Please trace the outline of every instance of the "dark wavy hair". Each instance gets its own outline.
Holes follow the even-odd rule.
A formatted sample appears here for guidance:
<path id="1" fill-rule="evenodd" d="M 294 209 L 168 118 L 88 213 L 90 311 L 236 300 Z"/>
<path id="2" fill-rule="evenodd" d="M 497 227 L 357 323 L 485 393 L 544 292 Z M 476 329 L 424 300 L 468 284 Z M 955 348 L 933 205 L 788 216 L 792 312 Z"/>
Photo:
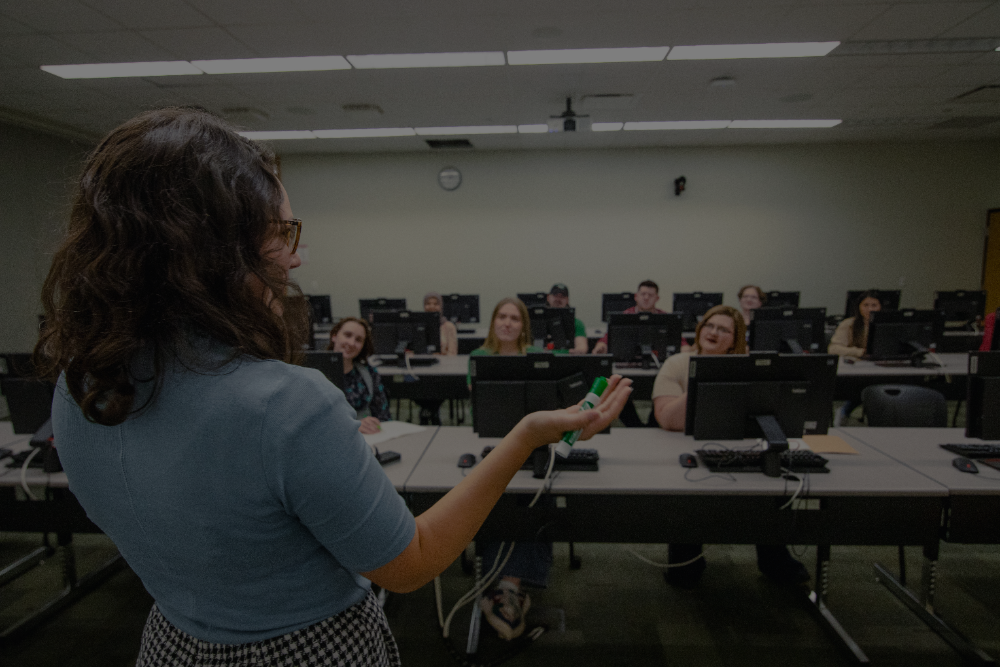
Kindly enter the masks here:
<path id="1" fill-rule="evenodd" d="M 267 243 L 284 233 L 279 212 L 283 197 L 272 152 L 242 136 L 219 117 L 199 108 L 169 108 L 145 112 L 114 129 L 85 160 L 64 240 L 56 252 L 42 291 L 45 325 L 35 349 L 35 364 L 50 379 L 64 373 L 69 390 L 89 421 L 114 426 L 145 406 L 133 406 L 137 380 L 130 371 L 139 351 L 152 350 L 156 394 L 167 358 L 192 349 L 192 338 L 208 337 L 232 350 L 226 361 L 185 356 L 185 364 L 197 371 L 215 370 L 243 355 L 261 359 L 296 361 L 307 338 L 308 305 L 300 290 L 261 252 Z"/>
<path id="2" fill-rule="evenodd" d="M 862 302 L 868 298 L 874 298 L 881 304 L 881 296 L 877 290 L 869 290 L 860 294 L 852 304 L 849 316 L 854 318 L 851 328 L 851 335 L 850 344 L 852 347 L 867 348 L 867 328 L 868 324 L 867 319 L 861 316 L 860 307 Z"/>

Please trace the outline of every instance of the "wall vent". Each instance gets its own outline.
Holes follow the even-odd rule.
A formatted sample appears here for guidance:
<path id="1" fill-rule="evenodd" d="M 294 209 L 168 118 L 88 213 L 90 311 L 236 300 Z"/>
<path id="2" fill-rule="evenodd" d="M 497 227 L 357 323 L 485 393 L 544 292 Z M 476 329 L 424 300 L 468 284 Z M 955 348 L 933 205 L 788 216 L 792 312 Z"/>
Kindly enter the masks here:
<path id="1" fill-rule="evenodd" d="M 470 141 L 467 139 L 427 139 L 426 142 L 431 149 L 439 150 L 450 149 L 470 149 L 474 148 Z"/>

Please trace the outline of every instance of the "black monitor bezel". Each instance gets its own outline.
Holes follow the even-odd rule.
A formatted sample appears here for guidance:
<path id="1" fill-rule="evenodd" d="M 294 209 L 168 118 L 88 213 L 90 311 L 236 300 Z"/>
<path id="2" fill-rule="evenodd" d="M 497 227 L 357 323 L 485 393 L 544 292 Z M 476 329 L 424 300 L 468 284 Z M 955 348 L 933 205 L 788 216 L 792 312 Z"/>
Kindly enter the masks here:
<path id="1" fill-rule="evenodd" d="M 480 298 L 479 294 L 456 294 L 443 294 L 442 313 L 446 319 L 454 323 L 471 324 L 478 324 L 480 321 Z M 467 318 L 454 315 L 453 311 L 457 303 L 460 311 L 464 310 L 460 304 L 468 304 L 470 312 L 475 312 Z"/>
<path id="2" fill-rule="evenodd" d="M 403 324 L 411 325 L 416 321 L 422 320 L 428 337 L 427 343 L 422 350 L 410 350 L 416 354 L 432 354 L 440 351 L 441 347 L 440 334 L 440 314 L 436 312 L 414 311 L 380 312 L 375 310 L 372 314 L 372 329 L 373 343 L 378 355 L 392 355 L 399 340 L 398 327 Z M 390 348 L 386 344 L 384 338 L 380 341 L 377 331 L 389 329 L 390 326 L 394 331 L 392 342 L 392 351 L 384 351 Z M 435 342 L 433 351 L 429 349 L 431 341 Z"/>
<path id="3" fill-rule="evenodd" d="M 620 327 L 633 327 L 640 326 L 652 328 L 665 327 L 669 328 L 667 345 L 661 346 L 663 354 L 658 356 L 658 360 L 662 363 L 669 356 L 680 351 L 683 334 L 683 315 L 679 313 L 642 313 L 626 314 L 621 313 L 611 315 L 608 324 L 608 351 L 614 358 L 616 362 L 627 362 L 642 361 L 643 357 L 641 353 L 629 355 L 615 354 L 616 344 L 615 331 Z M 669 349 L 673 341 L 675 349 L 671 354 Z"/>
<path id="4" fill-rule="evenodd" d="M 369 321 L 373 321 L 371 315 L 373 312 L 402 312 L 407 310 L 406 302 L 406 298 L 375 298 L 371 299 L 359 299 L 359 309 L 360 317 Z"/>
<path id="5" fill-rule="evenodd" d="M 785 292 L 781 291 L 771 291 L 765 293 L 766 297 L 763 307 L 776 308 L 798 308 L 801 300 L 801 291 L 789 291 Z M 774 299 L 790 298 L 794 295 L 794 303 L 790 305 L 773 305 Z"/>
<path id="6" fill-rule="evenodd" d="M 869 359 L 881 361 L 899 361 L 913 358 L 916 353 L 909 353 L 881 354 L 874 351 L 874 342 L 878 342 L 878 336 L 889 327 L 896 325 L 922 323 L 932 325 L 931 334 L 932 339 L 929 345 L 924 345 L 929 349 L 934 347 L 941 342 L 944 325 L 943 315 L 940 311 L 913 309 L 902 309 L 893 311 L 873 311 L 870 315 L 865 357 Z M 896 336 L 894 340 L 900 340 Z"/>
<path id="7" fill-rule="evenodd" d="M 333 322 L 332 313 L 331 299 L 330 295 L 306 295 L 310 306 L 310 316 L 312 324 L 324 324 Z"/>
<path id="8" fill-rule="evenodd" d="M 609 316 L 612 314 L 621 314 L 623 311 L 636 305 L 634 292 L 617 292 L 615 293 L 602 293 L 601 310 L 601 322 L 609 322 Z M 614 306 L 619 305 L 623 302 L 630 304 L 620 310 L 611 308 Z"/>
<path id="9" fill-rule="evenodd" d="M 318 370 L 333 384 L 343 391 L 345 388 L 345 383 L 343 367 L 343 357 L 342 353 L 329 350 L 321 350 L 319 351 L 305 351 L 300 365 L 304 367 Z"/>
<path id="10" fill-rule="evenodd" d="M 755 310 L 753 318 L 748 328 L 749 336 L 749 351 L 767 351 L 784 352 L 784 350 L 765 350 L 757 346 L 758 332 L 758 322 L 785 321 L 800 321 L 809 320 L 812 325 L 812 338 L 808 349 L 809 353 L 824 353 L 826 348 L 826 308 L 774 308 L 767 306 Z"/>
<path id="11" fill-rule="evenodd" d="M 946 322 L 970 322 L 982 319 L 985 313 L 987 293 L 983 290 L 956 290 L 952 291 L 935 291 L 933 310 L 942 311 Z M 941 301 L 952 302 L 961 301 L 965 295 L 974 295 L 974 298 L 965 300 L 979 306 L 978 310 L 971 318 L 959 317 L 951 317 L 947 308 L 942 307 Z"/>
<path id="12" fill-rule="evenodd" d="M 673 293 L 672 304 L 672 312 L 676 313 L 680 313 L 684 315 L 684 325 L 685 331 L 693 331 L 696 327 L 701 316 L 713 307 L 723 304 L 724 293 L 706 292 L 693 292 L 691 293 Z M 697 300 L 713 302 L 717 301 L 700 313 L 695 313 L 678 308 L 678 301 L 684 300 Z"/>
<path id="13" fill-rule="evenodd" d="M 547 306 L 536 306 L 527 308 L 529 319 L 529 327 L 532 343 L 543 337 L 543 347 L 547 345 L 544 340 L 548 338 L 548 323 L 545 328 L 546 336 L 542 337 L 538 335 L 539 331 L 536 325 L 539 316 L 544 315 L 546 323 L 553 321 L 556 317 L 560 318 L 565 329 L 568 325 L 569 333 L 567 337 L 568 346 L 564 348 L 552 348 L 556 350 L 573 349 L 575 342 L 575 308 L 571 307 L 561 308 L 554 308 Z"/>

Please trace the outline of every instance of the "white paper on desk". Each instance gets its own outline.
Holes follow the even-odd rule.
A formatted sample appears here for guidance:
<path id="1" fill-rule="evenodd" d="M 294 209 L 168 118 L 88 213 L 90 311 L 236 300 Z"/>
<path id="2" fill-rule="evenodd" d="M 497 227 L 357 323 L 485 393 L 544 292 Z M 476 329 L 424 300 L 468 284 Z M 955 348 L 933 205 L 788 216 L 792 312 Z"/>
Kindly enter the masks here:
<path id="1" fill-rule="evenodd" d="M 788 438 L 789 449 L 795 451 L 793 450 L 798 450 L 811 451 L 811 449 L 807 443 L 803 439 L 799 438 Z"/>
<path id="2" fill-rule="evenodd" d="M 393 439 L 424 431 L 426 427 L 416 425 L 408 422 L 398 421 L 389 421 L 380 423 L 381 430 L 377 433 L 369 435 L 364 435 L 365 440 L 371 447 Z"/>

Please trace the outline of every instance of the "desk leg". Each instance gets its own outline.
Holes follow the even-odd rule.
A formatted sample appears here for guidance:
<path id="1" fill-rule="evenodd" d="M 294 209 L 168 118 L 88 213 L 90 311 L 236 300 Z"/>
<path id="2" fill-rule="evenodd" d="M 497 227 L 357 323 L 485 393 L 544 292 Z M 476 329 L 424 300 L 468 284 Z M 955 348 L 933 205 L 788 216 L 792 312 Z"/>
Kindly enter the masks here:
<path id="1" fill-rule="evenodd" d="M 10 565 L 0 570 L 0 587 L 17 578 L 39 564 L 46 559 L 55 553 L 53 548 L 48 543 L 48 537 L 46 533 L 44 544 L 25 556 L 19 559 Z"/>
<path id="2" fill-rule="evenodd" d="M 874 564 L 876 577 L 881 583 L 966 660 L 975 664 L 992 665 L 997 664 L 991 657 L 979 649 L 961 634 L 949 626 L 935 614 L 933 604 L 936 585 L 936 577 L 938 550 L 938 543 L 924 547 L 924 561 L 922 573 L 922 599 L 920 599 L 879 563 Z"/>
<path id="3" fill-rule="evenodd" d="M 472 608 L 466 648 L 466 655 L 474 655 L 478 649 L 479 635 L 480 631 L 482 610 L 479 606 L 479 600 L 477 599 L 472 602 Z M 473 588 L 478 588 L 482 583 L 482 557 L 477 555 L 474 562 L 475 583 Z"/>
<path id="4" fill-rule="evenodd" d="M 56 553 L 60 559 L 65 589 L 35 613 L 24 618 L 0 633 L 0 644 L 9 643 L 16 641 L 46 622 L 61 611 L 86 595 L 115 573 L 124 567 L 125 563 L 120 554 L 116 555 L 96 570 L 78 579 L 71 533 L 59 534 Z"/>
<path id="5" fill-rule="evenodd" d="M 808 598 L 812 609 L 820 622 L 856 663 L 866 665 L 870 662 L 866 655 L 859 646 L 840 624 L 827 607 L 825 603 L 829 585 L 829 571 L 830 545 L 817 545 L 816 585 L 817 590 L 810 592 Z"/>

